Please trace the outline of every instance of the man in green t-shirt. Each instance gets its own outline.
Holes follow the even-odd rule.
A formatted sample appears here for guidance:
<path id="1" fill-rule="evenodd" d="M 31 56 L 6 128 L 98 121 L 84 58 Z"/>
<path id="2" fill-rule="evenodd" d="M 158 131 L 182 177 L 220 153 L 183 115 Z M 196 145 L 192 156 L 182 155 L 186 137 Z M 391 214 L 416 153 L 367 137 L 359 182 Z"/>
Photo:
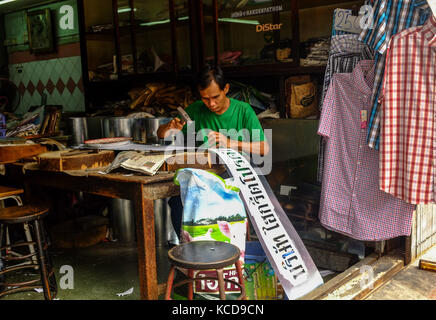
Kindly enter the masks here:
<path id="1" fill-rule="evenodd" d="M 194 122 L 196 132 L 197 136 L 196 140 L 205 142 L 207 147 L 219 147 L 230 148 L 250 154 L 266 155 L 269 151 L 269 144 L 265 139 L 263 130 L 259 121 L 252 107 L 247 103 L 227 97 L 229 90 L 229 84 L 224 79 L 222 71 L 219 67 L 213 67 L 207 66 L 199 72 L 197 88 L 201 99 L 188 106 L 185 110 Z M 185 135 L 188 131 L 187 126 L 183 121 L 178 118 L 174 118 L 169 122 L 159 127 L 157 132 L 158 138 L 164 138 L 181 130 Z"/>
<path id="2" fill-rule="evenodd" d="M 264 156 L 269 153 L 270 149 L 268 142 L 265 139 L 264 133 L 260 123 L 252 107 L 247 103 L 243 102 L 227 97 L 229 90 L 229 84 L 224 79 L 222 71 L 219 67 L 211 67 L 207 66 L 199 72 L 197 88 L 201 99 L 188 106 L 185 110 L 194 122 L 189 126 L 194 125 L 197 136 L 196 141 L 201 141 L 207 143 L 206 147 L 216 147 L 231 148 L 247 154 L 255 154 L 260 156 Z M 171 218 L 174 229 L 179 239 L 182 226 L 182 221 L 183 209 L 180 196 L 170 198 L 168 202 L 171 208 Z M 189 131 L 186 124 L 178 118 L 175 118 L 166 124 L 160 126 L 157 131 L 158 137 L 162 139 L 172 134 L 182 131 L 185 135 Z"/>

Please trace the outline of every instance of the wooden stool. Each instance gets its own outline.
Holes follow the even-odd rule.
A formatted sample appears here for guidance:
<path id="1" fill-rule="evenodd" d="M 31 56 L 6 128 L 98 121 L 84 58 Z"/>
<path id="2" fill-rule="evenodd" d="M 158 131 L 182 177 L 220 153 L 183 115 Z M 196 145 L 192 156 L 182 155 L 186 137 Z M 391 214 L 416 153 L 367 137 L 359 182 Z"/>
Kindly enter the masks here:
<path id="1" fill-rule="evenodd" d="M 24 193 L 23 189 L 4 186 L 0 186 L 0 198 L 1 208 L 4 208 L 4 200 L 11 199 L 15 200 L 18 206 L 22 206 L 23 204 L 22 200 L 20 195 Z M 32 242 L 32 239 L 28 224 L 24 222 L 23 226 L 27 242 Z M 6 227 L 6 245 L 8 245 L 8 250 L 11 254 L 19 256 L 19 254 L 13 251 L 11 251 L 10 246 L 9 233 Z M 29 245 L 29 249 L 31 253 L 35 252 L 33 245 Z M 38 264 L 35 255 L 32 259 L 35 264 Z M 3 245 L 0 237 L 0 247 Z M 23 262 L 26 264 L 27 262 Z"/>
<path id="2" fill-rule="evenodd" d="M 0 200 L 3 201 L 7 199 L 14 199 L 17 203 L 17 205 L 22 205 L 22 201 L 20 195 L 24 193 L 24 190 L 22 189 L 15 188 L 3 186 L 0 186 Z"/>
<path id="3" fill-rule="evenodd" d="M 4 227 L 9 225 L 29 223 L 33 228 L 34 238 L 37 240 L 30 242 L 14 243 L 10 244 L 11 249 L 23 246 L 27 246 L 31 244 L 36 246 L 36 252 L 18 256 L 13 256 L 9 254 L 3 254 L 4 250 L 6 252 L 7 246 L 0 248 L 0 256 L 4 257 L 4 260 L 7 264 L 3 270 L 0 270 L 0 275 L 4 275 L 6 279 L 6 274 L 25 268 L 33 268 L 38 267 L 40 271 L 40 278 L 33 280 L 22 282 L 12 283 L 0 282 L 0 297 L 7 294 L 39 288 L 43 289 L 45 300 L 52 300 L 57 291 L 57 286 L 54 271 L 48 251 L 48 245 L 45 234 L 43 223 L 43 217 L 48 214 L 48 208 L 41 206 L 24 205 L 5 208 L 0 208 L 0 239 L 2 239 Z M 28 264 L 21 264 L 7 265 L 12 261 L 30 260 L 33 256 L 37 256 L 38 265 L 30 261 Z"/>
<path id="4" fill-rule="evenodd" d="M 194 241 L 176 246 L 169 250 L 168 255 L 171 265 L 167 283 L 165 299 L 170 301 L 172 289 L 189 282 L 188 293 L 188 299 L 193 300 L 193 284 L 197 280 L 218 280 L 220 300 L 225 300 L 225 282 L 230 282 L 239 287 L 241 291 L 240 296 L 236 299 L 240 300 L 245 298 L 245 289 L 242 271 L 242 263 L 240 259 L 240 250 L 235 246 L 229 243 L 218 241 Z M 239 282 L 223 278 L 223 268 L 233 264 L 237 265 L 236 266 Z M 180 281 L 173 285 L 173 283 L 176 267 L 188 269 L 188 273 L 189 279 Z M 209 269 L 215 269 L 217 273 L 217 277 L 203 277 L 193 278 L 193 270 L 207 270 Z"/>

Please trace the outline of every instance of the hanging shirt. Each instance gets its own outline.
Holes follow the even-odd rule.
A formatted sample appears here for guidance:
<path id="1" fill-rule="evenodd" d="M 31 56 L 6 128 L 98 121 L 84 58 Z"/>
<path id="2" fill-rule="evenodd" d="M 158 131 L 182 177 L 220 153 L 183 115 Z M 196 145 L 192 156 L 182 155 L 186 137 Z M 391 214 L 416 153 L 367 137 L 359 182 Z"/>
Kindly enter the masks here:
<path id="1" fill-rule="evenodd" d="M 322 96 L 320 105 L 321 107 L 332 77 L 336 73 L 347 73 L 352 72 L 357 63 L 362 60 L 371 60 L 375 57 L 372 49 L 371 49 L 365 44 L 358 40 L 358 35 L 354 34 L 333 36 L 331 40 L 328 61 L 325 72 Z M 324 163 L 324 141 L 322 137 L 320 139 L 318 156 L 317 179 L 318 182 L 322 183 L 322 178 Z"/>
<path id="2" fill-rule="evenodd" d="M 383 89 L 384 95 L 382 103 L 380 161 L 380 186 L 382 190 L 413 204 L 425 204 L 435 202 L 435 182 L 436 120 L 436 18 L 432 17 L 425 25 L 408 29 L 393 37 L 387 53 L 385 81 Z"/>
<path id="3" fill-rule="evenodd" d="M 331 230 L 342 233 L 355 239 L 369 241 L 378 241 L 410 234 L 414 206 L 379 190 L 378 175 L 379 156 L 378 151 L 368 147 L 366 143 L 365 112 L 369 113 L 371 93 L 374 77 L 374 60 L 361 60 L 352 73 L 336 73 L 333 77 L 323 104 L 318 134 L 326 138 L 325 163 L 321 195 L 319 217 L 321 224 Z"/>
<path id="4" fill-rule="evenodd" d="M 392 36 L 408 28 L 423 25 L 431 14 L 429 6 L 426 0 L 379 0 L 374 2 L 373 21 L 373 29 L 369 28 L 363 29 L 359 37 L 360 40 L 367 44 L 376 51 L 375 60 L 375 79 L 372 94 L 371 104 L 372 106 L 368 124 L 368 134 L 367 139 L 368 145 L 372 148 L 379 149 L 380 123 L 380 105 L 378 102 L 381 90 L 385 68 L 386 52 L 387 45 Z"/>

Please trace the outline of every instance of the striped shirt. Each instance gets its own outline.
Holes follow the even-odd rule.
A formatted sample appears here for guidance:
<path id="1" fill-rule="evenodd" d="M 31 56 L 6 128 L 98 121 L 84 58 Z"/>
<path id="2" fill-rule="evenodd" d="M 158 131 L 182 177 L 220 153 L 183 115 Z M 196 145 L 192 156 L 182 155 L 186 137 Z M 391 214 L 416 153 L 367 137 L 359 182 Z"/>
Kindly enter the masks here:
<path id="1" fill-rule="evenodd" d="M 366 145 L 366 130 L 362 124 L 361 114 L 363 110 L 368 112 L 374 76 L 373 68 L 374 64 L 373 60 L 363 60 L 357 65 L 352 73 L 336 73 L 333 77 L 326 96 L 322 110 L 318 134 L 326 138 L 325 164 L 321 194 L 319 217 L 321 224 L 329 229 L 359 240 L 370 241 L 379 241 L 410 234 L 414 206 L 379 190 L 378 177 L 379 154 L 377 150 L 371 149 Z"/>
<path id="2" fill-rule="evenodd" d="M 400 33 L 392 38 L 387 54 L 387 61 L 382 103 L 380 161 L 380 189 L 412 204 L 426 204 L 436 202 L 435 193 L 436 120 L 436 18 L 432 17 L 422 26 L 411 28 Z"/>
<path id="3" fill-rule="evenodd" d="M 430 9 L 426 0 L 377 0 L 374 2 L 373 23 L 373 29 L 364 29 L 358 38 L 377 52 L 375 56 L 375 80 L 372 95 L 371 103 L 372 107 L 368 123 L 368 130 L 367 143 L 372 148 L 379 149 L 380 117 L 380 104 L 378 103 L 385 69 L 386 51 L 387 46 L 392 36 L 408 28 L 424 24 L 430 15 Z"/>

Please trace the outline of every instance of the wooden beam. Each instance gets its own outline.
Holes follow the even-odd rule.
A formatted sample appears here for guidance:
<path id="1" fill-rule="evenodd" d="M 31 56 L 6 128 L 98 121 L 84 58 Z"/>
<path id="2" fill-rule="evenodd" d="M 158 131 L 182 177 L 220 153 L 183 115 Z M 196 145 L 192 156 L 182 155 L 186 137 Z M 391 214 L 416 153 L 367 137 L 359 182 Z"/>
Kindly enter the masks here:
<path id="1" fill-rule="evenodd" d="M 154 210 L 153 201 L 146 199 L 144 192 L 143 185 L 139 185 L 135 193 L 134 201 L 134 205 L 136 217 L 138 256 L 138 265 L 141 299 L 150 300 L 158 300 L 158 284 L 157 279 L 155 239 L 154 216 Z"/>

